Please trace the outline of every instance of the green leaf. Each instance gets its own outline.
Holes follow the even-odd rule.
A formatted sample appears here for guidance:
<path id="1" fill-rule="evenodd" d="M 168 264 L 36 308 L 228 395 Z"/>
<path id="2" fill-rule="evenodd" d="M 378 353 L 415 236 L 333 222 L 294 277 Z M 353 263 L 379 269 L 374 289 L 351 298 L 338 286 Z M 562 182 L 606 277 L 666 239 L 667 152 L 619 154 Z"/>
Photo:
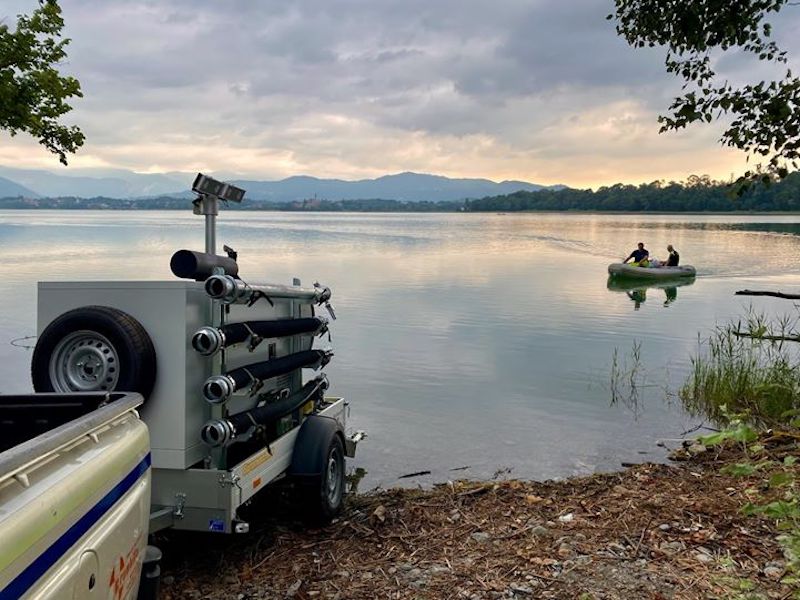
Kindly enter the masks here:
<path id="1" fill-rule="evenodd" d="M 753 428 L 746 424 L 742 423 L 736 428 L 732 437 L 735 441 L 744 442 L 749 442 L 754 441 L 758 437 L 757 433 Z"/>
<path id="2" fill-rule="evenodd" d="M 769 482 L 770 487 L 778 487 L 789 484 L 794 482 L 794 474 L 787 472 L 778 472 L 780 473 L 775 473 L 770 477 Z"/>
<path id="3" fill-rule="evenodd" d="M 748 463 L 736 463 L 738 464 L 729 465 L 721 469 L 720 472 L 727 475 L 736 476 L 748 476 L 753 474 L 756 470 L 756 466 Z"/>
<path id="4" fill-rule="evenodd" d="M 794 465 L 797 461 L 797 457 L 793 456 L 786 456 L 783 461 L 784 466 L 790 466 Z"/>
<path id="5" fill-rule="evenodd" d="M 797 505 L 797 499 L 789 502 L 783 501 L 777 501 L 770 503 L 763 507 L 761 512 L 766 516 L 778 520 L 792 519 L 800 517 L 800 510 Z"/>
<path id="6" fill-rule="evenodd" d="M 703 445 L 708 446 L 712 446 L 719 445 L 731 437 L 726 432 L 720 432 L 704 436 L 700 436 L 698 439 Z"/>
<path id="7" fill-rule="evenodd" d="M 762 512 L 763 512 L 763 508 L 752 503 L 753 502 L 748 502 L 740 509 L 743 514 L 747 516 L 753 516 Z"/>

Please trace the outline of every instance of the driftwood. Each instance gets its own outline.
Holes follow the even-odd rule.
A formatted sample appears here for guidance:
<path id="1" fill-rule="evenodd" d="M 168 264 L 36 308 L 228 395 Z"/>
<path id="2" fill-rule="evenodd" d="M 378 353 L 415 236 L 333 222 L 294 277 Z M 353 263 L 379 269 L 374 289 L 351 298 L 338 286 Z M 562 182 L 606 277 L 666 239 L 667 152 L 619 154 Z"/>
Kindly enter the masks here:
<path id="1" fill-rule="evenodd" d="M 785 299 L 800 300 L 800 294 L 789 294 L 781 292 L 764 291 L 746 290 L 740 290 L 735 292 L 735 295 L 758 296 L 768 296 L 780 298 Z"/>

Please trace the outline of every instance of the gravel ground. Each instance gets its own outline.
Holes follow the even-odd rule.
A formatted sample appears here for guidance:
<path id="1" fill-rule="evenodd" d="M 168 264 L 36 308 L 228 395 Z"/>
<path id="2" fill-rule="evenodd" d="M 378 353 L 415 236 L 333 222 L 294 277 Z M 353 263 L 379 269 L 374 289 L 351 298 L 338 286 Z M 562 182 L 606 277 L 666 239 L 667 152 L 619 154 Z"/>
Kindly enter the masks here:
<path id="1" fill-rule="evenodd" d="M 275 512 L 275 495 L 250 507 L 252 531 L 247 536 L 163 535 L 156 542 L 164 551 L 162 599 L 192 599 L 415 599 L 576 598 L 580 600 L 726 598 L 743 600 L 793 597 L 797 591 L 782 583 L 786 565 L 775 524 L 767 519 L 743 515 L 740 508 L 749 501 L 763 503 L 779 497 L 785 490 L 762 485 L 772 469 L 800 473 L 798 466 L 783 467 L 777 462 L 787 455 L 799 455 L 796 442 L 768 441 L 760 459 L 777 460 L 748 478 L 720 475 L 720 467 L 745 460 L 739 447 L 703 452 L 678 451 L 673 465 L 642 464 L 618 473 L 543 482 L 510 480 L 486 482 L 452 481 L 430 490 L 393 489 L 351 497 L 342 517 L 324 529 L 308 529 Z M 272 515 L 257 520 L 253 514 Z"/>

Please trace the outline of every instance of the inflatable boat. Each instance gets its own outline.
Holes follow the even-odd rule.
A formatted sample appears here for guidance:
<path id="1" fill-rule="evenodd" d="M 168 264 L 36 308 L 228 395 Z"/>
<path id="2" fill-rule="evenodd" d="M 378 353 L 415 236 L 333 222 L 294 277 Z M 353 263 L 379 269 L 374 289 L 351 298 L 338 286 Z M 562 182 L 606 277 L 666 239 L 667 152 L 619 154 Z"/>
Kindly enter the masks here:
<path id="1" fill-rule="evenodd" d="M 645 279 L 650 280 L 673 279 L 677 278 L 692 277 L 696 276 L 696 269 L 690 265 L 671 267 L 648 267 L 634 266 L 622 263 L 613 263 L 608 266 L 608 272 L 612 277 Z"/>

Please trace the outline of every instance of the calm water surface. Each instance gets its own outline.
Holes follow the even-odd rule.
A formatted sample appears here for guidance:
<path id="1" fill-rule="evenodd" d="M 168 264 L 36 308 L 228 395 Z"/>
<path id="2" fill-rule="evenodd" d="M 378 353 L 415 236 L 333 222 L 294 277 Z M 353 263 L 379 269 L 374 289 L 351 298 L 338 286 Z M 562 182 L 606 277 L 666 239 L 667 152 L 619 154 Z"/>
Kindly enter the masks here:
<path id="1" fill-rule="evenodd" d="M 242 275 L 248 280 L 287 283 L 298 276 L 307 284 L 317 279 L 333 288 L 338 318 L 332 331 L 336 357 L 328 368 L 333 391 L 352 401 L 352 425 L 369 433 L 354 464 L 368 469 L 367 486 L 439 481 L 464 476 L 487 478 L 504 467 L 517 477 L 546 478 L 617 468 L 621 461 L 661 460 L 664 451 L 655 444 L 660 438 L 675 438 L 699 422 L 665 399 L 664 387 L 675 389 L 686 376 L 690 356 L 698 350 L 698 335 L 745 312 L 749 305 L 777 313 L 793 309 L 786 301 L 735 297 L 733 291 L 750 287 L 799 292 L 800 216 L 641 216 L 552 214 L 466 215 L 305 214 L 228 212 L 221 215 L 218 240 L 239 250 Z M 0 287 L 0 372 L 6 393 L 30 391 L 29 350 L 12 346 L 10 340 L 35 333 L 36 281 L 84 279 L 170 279 L 169 258 L 176 248 L 203 248 L 203 219 L 184 212 L 0 211 L 0 253 L 3 283 Z M 607 288 L 606 265 L 626 255 L 641 239 L 657 257 L 670 242 L 700 274 L 693 284 L 674 289 L 624 290 Z M 638 414 L 623 405 L 610 406 L 610 373 L 615 348 L 623 358 L 639 343 L 648 384 Z M 426 469 L 432 475 L 412 480 L 398 480 L 399 475 Z"/>

